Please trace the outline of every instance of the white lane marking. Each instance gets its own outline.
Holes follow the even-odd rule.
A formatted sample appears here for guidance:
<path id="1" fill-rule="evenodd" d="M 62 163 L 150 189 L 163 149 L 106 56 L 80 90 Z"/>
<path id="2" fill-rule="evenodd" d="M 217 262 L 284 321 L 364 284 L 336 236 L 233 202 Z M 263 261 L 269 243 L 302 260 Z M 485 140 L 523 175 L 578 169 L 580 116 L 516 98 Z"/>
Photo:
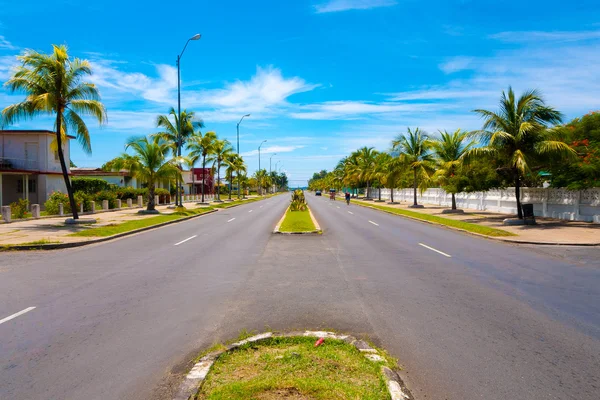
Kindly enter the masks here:
<path id="1" fill-rule="evenodd" d="M 190 240 L 196 237 L 197 237 L 197 235 L 193 235 L 195 236 L 192 236 L 173 245 L 176 246 L 177 246 Z"/>
<path id="2" fill-rule="evenodd" d="M 349 211 L 348 212 L 348 213 L 353 215 L 353 212 Z"/>
<path id="3" fill-rule="evenodd" d="M 13 319 L 30 311 L 36 308 L 37 307 L 29 307 L 25 309 L 9 316 L 1 320 L 0 319 L 0 324 L 7 322 Z"/>
<path id="4" fill-rule="evenodd" d="M 249 213 L 253 212 L 253 210 L 250 210 Z"/>
<path id="5" fill-rule="evenodd" d="M 263 208 L 262 204 L 259 208 Z"/>
<path id="6" fill-rule="evenodd" d="M 453 257 L 450 255 L 433 248 L 422 243 L 419 243 L 419 245 L 433 251 L 450 258 L 451 257 Z"/>
<path id="7" fill-rule="evenodd" d="M 233 221 L 237 218 L 232 218 L 226 222 L 228 222 L 228 223 Z"/>
<path id="8" fill-rule="evenodd" d="M 374 222 L 369 220 L 368 222 L 376 226 L 378 226 L 380 225 Z"/>
<path id="9" fill-rule="evenodd" d="M 339 208 L 341 207 L 337 206 L 338 209 L 341 209 Z"/>

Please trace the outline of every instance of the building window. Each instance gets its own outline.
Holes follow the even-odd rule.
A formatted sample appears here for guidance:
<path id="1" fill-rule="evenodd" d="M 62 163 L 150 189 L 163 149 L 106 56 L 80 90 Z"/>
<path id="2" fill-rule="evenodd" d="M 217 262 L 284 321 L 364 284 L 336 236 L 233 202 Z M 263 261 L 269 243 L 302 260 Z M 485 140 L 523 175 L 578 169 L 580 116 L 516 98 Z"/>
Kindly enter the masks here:
<path id="1" fill-rule="evenodd" d="M 28 192 L 31 193 L 36 193 L 37 191 L 37 180 L 29 179 L 28 182 Z M 23 193 L 24 190 L 23 185 L 23 179 L 18 179 L 17 184 L 17 193 Z"/>

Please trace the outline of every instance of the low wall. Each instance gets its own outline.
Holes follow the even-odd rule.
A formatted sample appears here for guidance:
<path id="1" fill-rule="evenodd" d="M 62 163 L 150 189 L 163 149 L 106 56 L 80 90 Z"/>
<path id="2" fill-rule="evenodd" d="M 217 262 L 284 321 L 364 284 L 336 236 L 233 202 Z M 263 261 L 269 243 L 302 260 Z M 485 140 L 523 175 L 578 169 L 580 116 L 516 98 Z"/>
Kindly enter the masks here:
<path id="1" fill-rule="evenodd" d="M 577 191 L 571 191 L 564 189 L 536 188 L 521 188 L 521 202 L 534 204 L 534 215 L 542 217 L 548 217 L 560 219 L 593 222 L 600 223 L 600 188 Z M 514 187 L 503 190 L 492 190 L 485 192 L 461 193 L 456 195 L 457 208 L 464 208 L 503 213 L 516 214 L 517 210 Z M 417 197 L 419 203 L 451 207 L 451 195 L 438 188 L 432 188 L 423 192 L 417 191 Z M 394 194 L 394 201 L 413 202 L 413 189 L 395 189 Z M 381 197 L 386 200 L 390 200 L 390 189 L 381 189 Z M 373 189 L 371 194 L 373 198 L 378 198 L 378 189 Z"/>

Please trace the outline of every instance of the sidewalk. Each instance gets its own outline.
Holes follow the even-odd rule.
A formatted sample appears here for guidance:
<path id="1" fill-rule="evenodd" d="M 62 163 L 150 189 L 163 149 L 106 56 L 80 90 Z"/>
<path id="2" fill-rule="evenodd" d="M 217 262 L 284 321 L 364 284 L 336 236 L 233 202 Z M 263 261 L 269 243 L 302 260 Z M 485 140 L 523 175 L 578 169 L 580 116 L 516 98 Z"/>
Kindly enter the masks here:
<path id="1" fill-rule="evenodd" d="M 419 213 L 434 215 L 445 218 L 459 220 L 470 223 L 483 225 L 513 233 L 519 236 L 505 237 L 495 237 L 495 239 L 511 242 L 563 245 L 600 245 L 600 224 L 596 224 L 577 221 L 566 221 L 547 218 L 536 217 L 537 225 L 509 226 L 502 225 L 503 219 L 516 217 L 511 214 L 503 214 L 463 208 L 465 214 L 442 214 L 442 210 L 448 208 L 435 205 L 423 204 L 426 208 L 410 208 L 411 203 L 405 202 L 395 205 L 370 201 L 352 199 L 353 202 L 359 202 L 365 205 L 378 205 L 393 208 L 399 208 Z"/>
<path id="2" fill-rule="evenodd" d="M 11 245 L 34 244 L 41 244 L 41 242 L 52 243 L 69 243 L 93 241 L 99 238 L 94 237 L 73 237 L 68 235 L 82 230 L 89 229 L 90 225 L 66 225 L 64 223 L 68 216 L 34 219 L 0 224 L 0 246 Z M 140 220 L 157 216 L 157 214 L 137 214 L 141 208 L 129 208 L 125 207 L 118 211 L 98 212 L 100 213 L 82 215 L 81 218 L 93 218 L 97 220 L 96 224 L 91 225 L 94 228 L 122 223 L 133 220 Z M 160 205 L 155 208 L 160 211 L 161 215 L 165 215 L 172 214 L 175 210 L 167 205 Z M 189 209 L 201 207 L 196 205 L 197 201 L 191 201 L 183 203 Z M 247 196 L 250 198 L 255 196 Z"/>

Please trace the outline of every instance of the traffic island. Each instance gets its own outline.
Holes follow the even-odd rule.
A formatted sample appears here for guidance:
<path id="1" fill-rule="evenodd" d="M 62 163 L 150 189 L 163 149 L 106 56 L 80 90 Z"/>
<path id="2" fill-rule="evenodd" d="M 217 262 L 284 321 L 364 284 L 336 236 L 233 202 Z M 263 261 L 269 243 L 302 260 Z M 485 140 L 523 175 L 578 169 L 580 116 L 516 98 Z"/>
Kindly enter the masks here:
<path id="1" fill-rule="evenodd" d="M 201 357 L 183 381 L 175 397 L 176 400 L 200 399 L 337 399 L 385 399 L 400 400 L 413 399 L 395 371 L 396 362 L 383 351 L 375 348 L 363 341 L 348 335 L 340 335 L 330 332 L 307 331 L 284 334 L 276 334 L 269 332 L 247 338 L 227 346 L 221 345 L 213 347 L 218 349 Z"/>
<path id="2" fill-rule="evenodd" d="M 289 206 L 286 212 L 277 225 L 273 233 L 278 234 L 320 234 L 322 233 L 321 229 L 312 212 L 307 205 L 304 210 L 293 210 Z"/>

